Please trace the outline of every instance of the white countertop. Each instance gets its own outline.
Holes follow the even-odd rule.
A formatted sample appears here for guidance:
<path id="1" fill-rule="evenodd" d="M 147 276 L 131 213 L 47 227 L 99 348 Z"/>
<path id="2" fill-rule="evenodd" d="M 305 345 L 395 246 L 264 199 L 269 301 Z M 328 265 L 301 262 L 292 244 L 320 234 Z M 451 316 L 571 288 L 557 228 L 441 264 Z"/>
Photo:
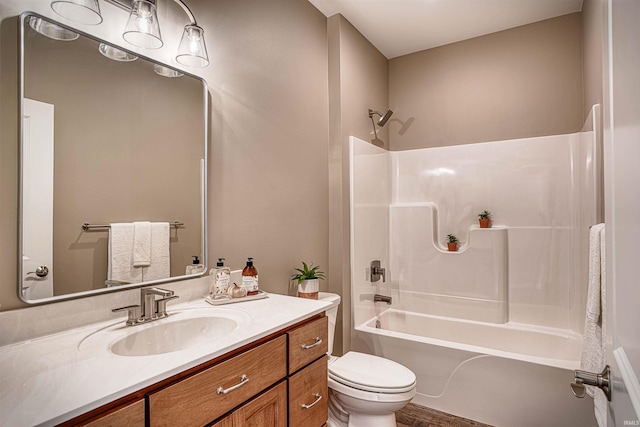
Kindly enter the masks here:
<path id="1" fill-rule="evenodd" d="M 96 346 L 96 331 L 120 324 L 124 325 L 124 318 L 102 322 L 0 347 L 0 425 L 14 427 L 21 426 L 54 425 L 65 421 L 188 369 L 326 310 L 331 305 L 327 302 L 270 294 L 268 298 L 220 306 L 212 306 L 201 299 L 169 306 L 168 311 L 170 315 L 193 310 L 216 310 L 236 312 L 240 318 L 244 319 L 232 333 L 183 350 L 157 355 L 132 357 L 115 355 L 109 351 L 109 342 Z M 126 327 L 132 331 L 142 326 Z M 160 320 L 147 325 L 164 321 Z"/>

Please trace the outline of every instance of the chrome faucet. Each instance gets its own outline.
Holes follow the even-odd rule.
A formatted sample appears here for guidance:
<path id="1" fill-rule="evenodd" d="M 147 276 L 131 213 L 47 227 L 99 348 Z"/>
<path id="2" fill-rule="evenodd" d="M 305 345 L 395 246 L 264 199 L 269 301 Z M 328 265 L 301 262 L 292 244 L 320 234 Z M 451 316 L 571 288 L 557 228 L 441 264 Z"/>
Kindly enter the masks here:
<path id="1" fill-rule="evenodd" d="M 134 305 L 113 309 L 112 312 L 127 311 L 128 317 L 126 324 L 131 326 L 167 317 L 166 306 L 167 302 L 173 299 L 179 298 L 179 296 L 174 295 L 174 291 L 167 290 L 151 287 L 153 288 L 142 288 L 141 291 L 140 305 Z M 162 298 L 156 299 L 156 295 Z"/>
<path id="2" fill-rule="evenodd" d="M 375 294 L 374 297 L 374 302 L 385 302 L 390 305 L 392 304 L 392 297 L 378 294 Z"/>
<path id="3" fill-rule="evenodd" d="M 157 302 L 174 295 L 173 291 L 152 287 L 150 288 L 141 288 L 141 300 L 140 304 L 142 316 L 148 321 L 160 318 L 158 315 L 158 304 L 156 301 L 156 295 L 163 297 Z M 162 316 L 162 317 L 166 317 L 166 310 Z"/>

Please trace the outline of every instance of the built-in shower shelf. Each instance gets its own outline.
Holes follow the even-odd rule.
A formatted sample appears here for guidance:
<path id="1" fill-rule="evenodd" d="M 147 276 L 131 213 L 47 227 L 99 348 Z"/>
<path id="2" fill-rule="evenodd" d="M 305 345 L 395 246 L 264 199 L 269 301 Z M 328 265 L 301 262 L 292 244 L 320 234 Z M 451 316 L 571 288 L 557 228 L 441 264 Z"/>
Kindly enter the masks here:
<path id="1" fill-rule="evenodd" d="M 450 252 L 438 242 L 443 240 L 437 233 L 437 206 L 432 203 L 402 205 L 397 204 L 390 206 L 390 263 L 391 281 L 399 284 L 400 289 L 422 294 L 425 299 L 431 298 L 439 306 L 445 306 L 450 314 L 457 310 L 464 311 L 470 300 L 477 306 L 485 306 L 473 320 L 497 323 L 508 322 L 508 278 L 507 227 L 501 226 L 484 229 L 474 226 L 468 228 L 467 242 L 461 246 L 458 252 Z"/>

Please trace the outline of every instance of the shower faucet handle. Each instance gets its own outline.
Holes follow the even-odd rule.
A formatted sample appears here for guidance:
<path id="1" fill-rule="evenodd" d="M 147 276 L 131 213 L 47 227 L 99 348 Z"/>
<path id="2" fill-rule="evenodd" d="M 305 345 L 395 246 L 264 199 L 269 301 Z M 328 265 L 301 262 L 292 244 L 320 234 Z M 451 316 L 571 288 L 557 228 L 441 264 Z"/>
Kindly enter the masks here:
<path id="1" fill-rule="evenodd" d="M 370 269 L 370 281 L 373 282 L 377 282 L 380 278 L 381 275 L 384 283 L 385 281 L 386 283 L 386 273 L 385 268 L 381 268 L 380 266 L 381 264 L 380 260 L 375 260 L 371 262 Z"/>

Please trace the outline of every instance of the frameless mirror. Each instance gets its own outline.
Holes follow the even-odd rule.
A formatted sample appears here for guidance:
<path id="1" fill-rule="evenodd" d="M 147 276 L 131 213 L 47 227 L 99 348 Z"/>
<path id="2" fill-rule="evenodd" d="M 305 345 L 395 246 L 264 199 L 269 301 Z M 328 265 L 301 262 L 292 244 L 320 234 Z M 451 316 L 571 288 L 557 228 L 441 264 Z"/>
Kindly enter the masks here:
<path id="1" fill-rule="evenodd" d="M 206 83 L 201 79 L 149 60 L 36 14 L 26 13 L 21 16 L 21 197 L 20 252 L 22 257 L 18 287 L 19 298 L 31 304 L 78 297 L 151 283 L 160 283 L 182 277 L 196 255 L 202 264 L 206 259 L 206 182 L 208 97 Z"/>

